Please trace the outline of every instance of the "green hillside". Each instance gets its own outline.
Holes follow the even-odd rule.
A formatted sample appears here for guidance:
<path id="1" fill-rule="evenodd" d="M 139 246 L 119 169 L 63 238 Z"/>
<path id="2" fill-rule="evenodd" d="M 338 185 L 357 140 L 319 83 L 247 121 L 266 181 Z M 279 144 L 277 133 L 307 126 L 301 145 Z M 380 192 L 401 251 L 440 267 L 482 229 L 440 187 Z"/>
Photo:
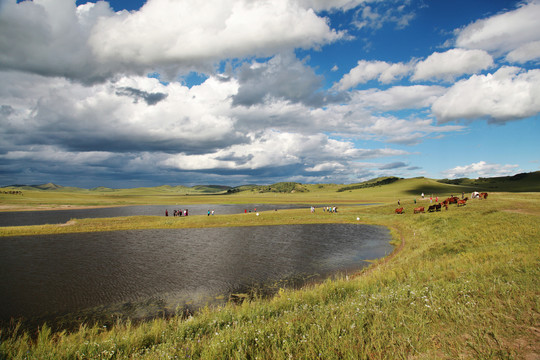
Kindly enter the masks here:
<path id="1" fill-rule="evenodd" d="M 522 173 L 511 176 L 472 179 L 465 178 L 455 179 L 444 179 L 438 181 L 442 183 L 464 186 L 470 188 L 482 188 L 486 190 L 510 192 L 533 192 L 540 191 L 540 171 L 527 173 Z"/>
<path id="2" fill-rule="evenodd" d="M 442 198 L 463 193 L 468 197 L 473 191 L 486 192 L 540 192 L 540 172 L 534 172 L 505 177 L 470 179 L 440 180 L 425 178 L 413 178 L 405 179 L 394 177 L 377 178 L 361 183 L 345 185 L 335 184 L 303 184 L 295 182 L 282 182 L 269 185 L 245 185 L 234 188 L 220 185 L 175 186 L 167 185 L 126 189 L 113 189 L 102 187 L 85 189 L 49 184 L 28 186 L 22 185 L 3 187 L 0 193 L 0 210 L 7 211 L 15 209 L 22 210 L 36 208 L 54 208 L 72 206 L 112 206 L 164 204 L 208 204 L 277 203 L 322 205 L 364 203 L 388 203 L 413 201 L 420 198 L 423 192 L 428 199 L 430 196 Z M 13 196 L 10 191 L 22 192 L 22 196 Z"/>
<path id="3" fill-rule="evenodd" d="M 192 189 L 198 191 L 196 192 L 205 193 L 220 193 L 227 192 L 227 191 L 232 188 L 230 186 L 216 185 L 197 185 L 192 187 Z"/>
<path id="4" fill-rule="evenodd" d="M 339 192 L 367 188 L 385 185 L 387 185 L 399 180 L 401 178 L 393 177 L 380 177 L 382 178 L 377 178 L 373 179 L 357 184 L 353 184 L 339 188 L 337 191 Z"/>
<path id="5" fill-rule="evenodd" d="M 306 186 L 300 183 L 294 182 L 280 182 L 271 185 L 265 186 L 267 185 L 261 186 L 257 186 L 252 190 L 262 193 L 268 192 L 277 193 L 285 193 L 304 192 L 309 191 Z"/>
<path id="6" fill-rule="evenodd" d="M 113 189 L 100 186 L 89 190 L 75 187 L 67 187 L 51 183 L 36 185 L 12 185 L 3 187 L 6 188 L 20 190 L 34 190 L 64 192 L 115 192 L 125 194 L 161 193 L 192 194 L 229 194 L 247 191 L 261 193 L 336 192 L 354 192 L 366 189 L 376 192 L 386 193 L 391 192 L 395 195 L 400 195 L 435 194 L 445 194 L 478 191 L 521 192 L 535 192 L 540 191 L 540 171 L 528 173 L 522 173 L 511 176 L 471 179 L 467 178 L 449 179 L 410 178 L 406 179 L 391 176 L 371 179 L 363 182 L 345 185 L 341 184 L 303 184 L 296 182 L 281 182 L 269 185 L 245 185 L 234 187 L 223 185 L 196 185 L 191 187 L 179 185 L 173 186 L 167 185 L 126 189 Z"/>

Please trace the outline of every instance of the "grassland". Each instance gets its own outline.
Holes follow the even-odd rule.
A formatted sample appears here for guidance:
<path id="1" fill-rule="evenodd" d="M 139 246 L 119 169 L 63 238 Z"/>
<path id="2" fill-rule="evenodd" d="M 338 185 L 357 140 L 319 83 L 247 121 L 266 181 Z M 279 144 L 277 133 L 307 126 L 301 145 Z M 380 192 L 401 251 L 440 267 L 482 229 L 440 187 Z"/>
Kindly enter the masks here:
<path id="1" fill-rule="evenodd" d="M 111 327 L 81 325 L 79 331 L 54 333 L 46 326 L 34 334 L 22 333 L 15 325 L 1 333 L 0 358 L 61 359 L 154 359 L 177 358 L 226 359 L 484 359 L 539 359 L 540 352 L 540 192 L 491 192 L 487 200 L 475 200 L 460 208 L 454 206 L 437 213 L 413 214 L 414 199 L 421 204 L 428 204 L 430 200 L 420 200 L 420 193 L 443 197 L 471 190 L 470 185 L 446 184 L 427 179 L 403 179 L 387 185 L 339 192 L 336 185 L 309 185 L 306 192 L 287 194 L 243 192 L 226 196 L 212 195 L 211 201 L 325 204 L 341 204 L 337 214 L 323 213 L 319 210 L 312 214 L 307 210 L 285 210 L 252 214 L 205 216 L 178 219 L 161 217 L 135 217 L 108 219 L 76 219 L 71 225 L 1 228 L 0 235 L 8 235 L 53 232 L 118 230 L 126 228 L 159 228 L 288 224 L 333 222 L 378 224 L 387 226 L 392 230 L 396 251 L 391 257 L 375 261 L 372 266 L 353 276 L 335 278 L 297 290 L 283 289 L 271 299 L 256 298 L 241 304 L 230 303 L 223 307 L 203 309 L 189 318 L 181 316 L 138 323 L 119 323 Z M 49 206 L 62 202 L 52 198 L 35 201 Z M 393 214 L 399 198 L 406 214 Z M 196 195 L 188 198 L 209 203 L 208 196 Z M 351 206 L 362 201 L 380 204 L 368 207 Z M 111 200 L 104 195 L 94 201 L 102 205 Z M 85 197 L 80 204 L 93 202 Z M 149 203 L 164 203 L 162 198 Z"/>

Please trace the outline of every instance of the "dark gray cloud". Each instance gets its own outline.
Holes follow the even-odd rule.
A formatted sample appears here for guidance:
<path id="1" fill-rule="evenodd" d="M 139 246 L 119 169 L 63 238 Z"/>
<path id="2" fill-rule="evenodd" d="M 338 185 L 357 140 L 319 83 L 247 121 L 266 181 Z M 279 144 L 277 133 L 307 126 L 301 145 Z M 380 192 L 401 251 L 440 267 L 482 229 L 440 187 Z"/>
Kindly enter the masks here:
<path id="1" fill-rule="evenodd" d="M 13 107 L 9 105 L 1 105 L 0 108 L 0 115 L 2 116 L 6 116 L 11 115 L 14 111 Z"/>
<path id="2" fill-rule="evenodd" d="M 251 106 L 261 104 L 273 99 L 285 100 L 294 103 L 301 103 L 308 106 L 319 107 L 325 104 L 344 101 L 349 99 L 349 95 L 343 92 L 329 93 L 321 89 L 323 78 L 315 73 L 313 69 L 298 59 L 292 54 L 280 54 L 264 63 L 245 63 L 238 72 L 238 81 L 240 85 L 237 94 L 233 96 L 233 106 Z"/>
<path id="3" fill-rule="evenodd" d="M 394 162 L 392 163 L 386 164 L 380 167 L 379 166 L 379 170 L 389 170 L 401 168 L 409 166 L 403 162 Z"/>
<path id="4" fill-rule="evenodd" d="M 122 96 L 128 96 L 133 98 L 136 103 L 141 99 L 145 101 L 149 105 L 154 105 L 167 98 L 168 94 L 162 93 L 156 92 L 158 93 L 150 93 L 142 90 L 129 87 L 121 87 L 117 89 L 116 94 Z"/>
<path id="5" fill-rule="evenodd" d="M 142 87 L 150 81 L 146 78 L 138 78 L 130 82 L 140 81 L 143 86 L 114 86 L 118 83 L 100 84 L 88 87 L 62 79 L 53 79 L 38 77 L 15 76 L 11 73 L 2 73 L 6 79 L 14 81 L 8 86 L 5 82 L 0 87 L 0 119 L 0 150 L 23 151 L 33 146 L 53 146 L 64 151 L 82 152 L 107 151 L 116 153 L 151 152 L 203 154 L 247 141 L 245 134 L 235 129 L 231 117 L 210 114 L 202 96 L 200 100 L 194 100 L 188 95 L 184 97 L 176 95 L 174 101 L 169 101 L 168 91 L 149 90 Z"/>
<path id="6" fill-rule="evenodd" d="M 251 154 L 243 156 L 236 156 L 232 154 L 228 154 L 223 156 L 218 156 L 217 155 L 216 160 L 223 161 L 231 161 L 237 164 L 238 165 L 243 165 L 250 161 L 255 157 Z"/>

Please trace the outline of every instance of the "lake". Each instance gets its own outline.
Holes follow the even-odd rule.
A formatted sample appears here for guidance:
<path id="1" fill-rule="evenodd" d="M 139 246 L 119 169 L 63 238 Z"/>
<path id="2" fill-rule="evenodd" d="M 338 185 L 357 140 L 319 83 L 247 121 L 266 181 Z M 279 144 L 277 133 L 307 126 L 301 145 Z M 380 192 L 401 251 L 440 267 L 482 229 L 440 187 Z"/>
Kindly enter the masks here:
<path id="1" fill-rule="evenodd" d="M 24 318 L 28 321 L 69 322 L 71 318 L 106 321 L 118 317 L 143 318 L 186 311 L 202 305 L 224 303 L 230 295 L 258 287 L 270 289 L 292 285 L 296 286 L 340 272 L 353 272 L 368 264 L 365 260 L 383 257 L 392 251 L 389 231 L 386 227 L 356 224 L 312 224 L 296 225 L 189 229 L 136 230 L 124 231 L 11 237 L 3 237 L 0 242 L 0 319 L 5 324 L 11 317 Z"/>
<path id="2" fill-rule="evenodd" d="M 189 209 L 188 215 L 207 215 L 208 210 L 215 210 L 215 215 L 224 214 L 237 214 L 246 211 L 263 211 L 287 209 L 300 208 L 309 208 L 309 205 L 285 204 L 225 204 L 221 205 L 211 204 L 182 204 L 178 205 L 145 205 L 79 209 L 54 210 L 40 211 L 18 211 L 0 212 L 0 227 L 9 226 L 21 226 L 65 223 L 71 219 L 98 218 L 147 215 L 160 216 L 164 216 L 167 209 L 169 213 L 169 217 L 173 215 L 173 210 L 178 210 Z"/>

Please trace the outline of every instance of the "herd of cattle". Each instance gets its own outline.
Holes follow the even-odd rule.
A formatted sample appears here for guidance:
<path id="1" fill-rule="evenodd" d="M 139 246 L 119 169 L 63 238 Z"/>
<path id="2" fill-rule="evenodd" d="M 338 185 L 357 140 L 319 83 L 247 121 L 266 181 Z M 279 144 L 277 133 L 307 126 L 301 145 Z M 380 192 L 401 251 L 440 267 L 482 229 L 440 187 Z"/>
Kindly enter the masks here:
<path id="1" fill-rule="evenodd" d="M 435 204 L 429 206 L 427 210 L 428 212 L 432 212 L 441 211 L 442 206 L 448 211 L 448 204 L 457 204 L 458 207 L 466 205 L 468 198 L 460 199 L 455 196 L 451 196 L 442 202 Z M 425 213 L 425 207 L 415 207 L 414 210 L 414 214 L 421 213 Z M 487 193 L 479 193 L 476 197 L 480 199 L 487 199 L 488 195 Z M 404 207 L 394 209 L 396 214 L 404 214 Z"/>

